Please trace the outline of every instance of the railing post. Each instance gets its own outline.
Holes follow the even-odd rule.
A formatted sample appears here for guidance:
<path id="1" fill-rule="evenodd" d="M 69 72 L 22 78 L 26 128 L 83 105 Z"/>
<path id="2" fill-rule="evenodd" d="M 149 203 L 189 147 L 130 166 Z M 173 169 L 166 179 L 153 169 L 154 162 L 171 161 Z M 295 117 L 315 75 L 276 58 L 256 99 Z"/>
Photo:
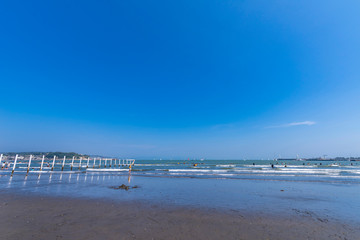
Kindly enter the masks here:
<path id="1" fill-rule="evenodd" d="M 73 168 L 74 159 L 75 157 L 73 155 L 71 165 L 71 172 Z"/>
<path id="2" fill-rule="evenodd" d="M 79 167 L 79 171 L 81 168 L 82 156 L 81 158 L 80 156 Z"/>
<path id="3" fill-rule="evenodd" d="M 40 165 L 40 170 L 41 172 L 43 168 L 43 164 L 44 162 L 45 156 L 43 154 L 42 158 L 41 167 Z"/>
<path id="4" fill-rule="evenodd" d="M 52 166 L 51 171 L 53 171 L 55 163 L 56 156 L 54 155 Z"/>
<path id="5" fill-rule="evenodd" d="M 14 161 L 14 163 L 12 171 L 11 176 L 13 176 L 14 170 L 15 170 L 18 157 L 18 155 L 17 153 Z"/>
<path id="6" fill-rule="evenodd" d="M 88 156 L 86 168 L 88 168 L 89 162 L 89 161 L 90 160 Z"/>
<path id="7" fill-rule="evenodd" d="M 63 171 L 65 164 L 66 156 L 64 155 L 62 166 L 62 170 L 60 171 Z"/>
<path id="8" fill-rule="evenodd" d="M 105 166 L 104 166 L 106 169 L 107 158 L 105 158 Z"/>
<path id="9" fill-rule="evenodd" d="M 102 158 L 100 158 L 99 161 L 99 166 L 97 167 L 101 168 L 101 162 Z"/>
<path id="10" fill-rule="evenodd" d="M 28 166 L 27 171 L 27 175 L 29 172 L 32 158 L 32 155 L 30 155 Z"/>
<path id="11" fill-rule="evenodd" d="M 97 157 L 94 157 L 93 168 L 95 168 L 96 158 Z"/>
<path id="12" fill-rule="evenodd" d="M 0 164 L 2 164 L 1 161 L 2 163 L 3 154 L 1 154 L 0 157 Z M 6 164 L 2 165 L 1 169 L 3 169 L 5 165 Z"/>

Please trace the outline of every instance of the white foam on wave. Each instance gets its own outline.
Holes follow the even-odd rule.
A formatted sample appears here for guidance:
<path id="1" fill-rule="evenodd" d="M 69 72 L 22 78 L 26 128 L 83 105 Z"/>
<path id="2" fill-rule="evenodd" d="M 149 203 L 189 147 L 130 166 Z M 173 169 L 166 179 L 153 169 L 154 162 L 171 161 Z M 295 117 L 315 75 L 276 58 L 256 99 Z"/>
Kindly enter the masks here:
<path id="1" fill-rule="evenodd" d="M 215 172 L 227 172 L 227 170 L 223 170 L 207 169 L 169 169 L 169 172 L 210 172 L 208 173 Z"/>
<path id="2" fill-rule="evenodd" d="M 216 165 L 216 167 L 222 167 L 227 168 L 232 167 L 236 167 L 236 165 L 229 164 L 231 165 Z"/>
<path id="3" fill-rule="evenodd" d="M 304 169 L 298 168 L 293 168 L 283 167 L 281 168 L 277 168 L 257 169 L 245 169 L 247 168 L 242 169 L 238 169 L 234 170 L 235 172 L 250 173 L 256 174 L 259 173 L 264 174 L 271 173 L 275 173 L 280 175 L 285 174 L 291 173 L 292 174 L 300 174 L 321 175 L 339 175 L 344 173 L 351 174 L 356 174 L 354 175 L 360 174 L 360 170 L 358 169 L 345 169 L 347 170 L 341 169 L 321 168 L 302 168 Z"/>
<path id="4" fill-rule="evenodd" d="M 287 165 L 288 168 L 314 168 L 319 166 L 313 165 Z M 243 165 L 244 167 L 255 168 L 259 167 L 266 168 L 271 168 L 271 167 L 270 163 L 269 165 Z M 285 165 L 276 165 L 274 164 L 275 167 L 285 167 Z"/>
<path id="5" fill-rule="evenodd" d="M 271 174 L 282 175 L 286 174 L 311 175 L 338 175 L 345 174 L 360 175 L 360 168 L 355 168 L 351 169 L 351 168 L 344 169 L 338 168 L 314 168 L 312 167 L 308 168 L 302 167 L 280 167 L 272 168 L 268 166 L 261 168 L 257 167 L 244 168 L 226 169 L 206 169 L 202 168 L 184 169 L 155 169 L 155 171 L 167 172 L 192 173 L 206 173 L 210 174 L 221 173 L 232 173 L 261 174 Z"/>

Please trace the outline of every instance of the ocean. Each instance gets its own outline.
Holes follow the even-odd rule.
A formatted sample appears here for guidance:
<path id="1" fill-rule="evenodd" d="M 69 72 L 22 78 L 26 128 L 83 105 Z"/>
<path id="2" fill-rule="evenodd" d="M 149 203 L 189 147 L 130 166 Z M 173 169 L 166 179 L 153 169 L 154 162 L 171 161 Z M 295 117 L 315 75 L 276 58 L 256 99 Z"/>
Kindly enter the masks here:
<path id="1" fill-rule="evenodd" d="M 42 173 L 38 171 L 30 171 L 26 177 L 26 165 L 18 169 L 11 178 L 8 170 L 0 170 L 0 192 L 6 192 L 57 197 L 67 197 L 109 200 L 121 202 L 136 202 L 159 205 L 179 206 L 244 212 L 249 211 L 270 214 L 281 214 L 288 215 L 300 213 L 324 216 L 342 221 L 360 223 L 360 162 L 350 161 L 343 162 L 327 161 L 284 161 L 262 160 L 181 160 L 137 160 L 130 173 L 128 167 L 92 168 L 70 171 L 69 167 L 65 167 L 64 171 L 59 170 L 58 164 L 53 172 L 47 170 Z M 130 186 L 128 191 L 116 188 L 123 184 Z"/>
<path id="2" fill-rule="evenodd" d="M 180 177 L 203 178 L 213 178 L 222 179 L 226 178 L 235 179 L 255 179 L 272 180 L 295 181 L 316 181 L 339 182 L 349 182 L 360 183 L 360 162 L 352 161 L 299 161 L 295 160 L 285 161 L 263 160 L 213 160 L 191 161 L 157 160 L 138 160 L 133 171 L 133 175 L 157 176 Z"/>

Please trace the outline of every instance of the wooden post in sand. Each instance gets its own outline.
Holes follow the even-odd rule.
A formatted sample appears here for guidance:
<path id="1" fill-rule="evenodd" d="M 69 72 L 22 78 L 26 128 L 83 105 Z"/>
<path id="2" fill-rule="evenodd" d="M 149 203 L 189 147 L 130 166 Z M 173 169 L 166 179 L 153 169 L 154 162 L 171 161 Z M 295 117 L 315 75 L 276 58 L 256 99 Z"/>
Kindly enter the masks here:
<path id="1" fill-rule="evenodd" d="M 86 168 L 88 168 L 89 162 L 89 161 L 90 160 L 88 156 Z"/>
<path id="2" fill-rule="evenodd" d="M 18 157 L 18 155 L 17 153 L 14 161 L 14 163 L 11 175 L 12 177 L 13 175 L 16 165 Z"/>
<path id="3" fill-rule="evenodd" d="M 95 168 L 96 158 L 97 157 L 94 157 L 93 168 Z"/>
<path id="4" fill-rule="evenodd" d="M 80 156 L 79 167 L 79 171 L 81 168 L 82 156 L 81 158 Z"/>
<path id="5" fill-rule="evenodd" d="M 52 166 L 51 171 L 53 171 L 55 163 L 56 156 L 54 155 Z"/>
<path id="6" fill-rule="evenodd" d="M 65 165 L 66 157 L 67 156 L 64 156 L 62 166 L 62 170 L 60 171 L 63 171 Z"/>
<path id="7" fill-rule="evenodd" d="M 74 159 L 75 157 L 73 155 L 71 165 L 71 172 L 73 168 Z"/>
<path id="8" fill-rule="evenodd" d="M 44 170 L 43 169 L 43 165 L 45 157 L 43 154 L 42 159 L 41 166 L 40 167 L 40 171 Z"/>
<path id="9" fill-rule="evenodd" d="M 32 158 L 32 155 L 30 155 L 28 166 L 27 171 L 27 175 L 29 172 Z"/>

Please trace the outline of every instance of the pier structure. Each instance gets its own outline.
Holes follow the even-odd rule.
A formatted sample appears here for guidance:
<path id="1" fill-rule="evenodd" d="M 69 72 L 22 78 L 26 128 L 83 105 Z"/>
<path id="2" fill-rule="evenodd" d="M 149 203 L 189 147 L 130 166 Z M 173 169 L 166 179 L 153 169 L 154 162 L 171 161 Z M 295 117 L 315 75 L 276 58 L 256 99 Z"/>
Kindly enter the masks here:
<path id="1" fill-rule="evenodd" d="M 104 158 L 100 157 L 86 157 L 88 158 L 80 157 L 78 158 L 74 157 L 70 158 L 66 158 L 66 156 L 59 158 L 55 155 L 51 158 L 46 158 L 45 155 L 40 156 L 28 155 L 18 155 L 20 154 L 10 155 L 0 154 L 0 167 L 1 165 L 0 173 L 9 173 L 12 175 L 15 173 L 23 173 L 27 175 L 32 173 L 53 172 L 72 172 L 76 171 L 79 172 L 86 171 L 116 171 L 127 170 L 132 167 L 135 163 L 135 159 Z"/>

